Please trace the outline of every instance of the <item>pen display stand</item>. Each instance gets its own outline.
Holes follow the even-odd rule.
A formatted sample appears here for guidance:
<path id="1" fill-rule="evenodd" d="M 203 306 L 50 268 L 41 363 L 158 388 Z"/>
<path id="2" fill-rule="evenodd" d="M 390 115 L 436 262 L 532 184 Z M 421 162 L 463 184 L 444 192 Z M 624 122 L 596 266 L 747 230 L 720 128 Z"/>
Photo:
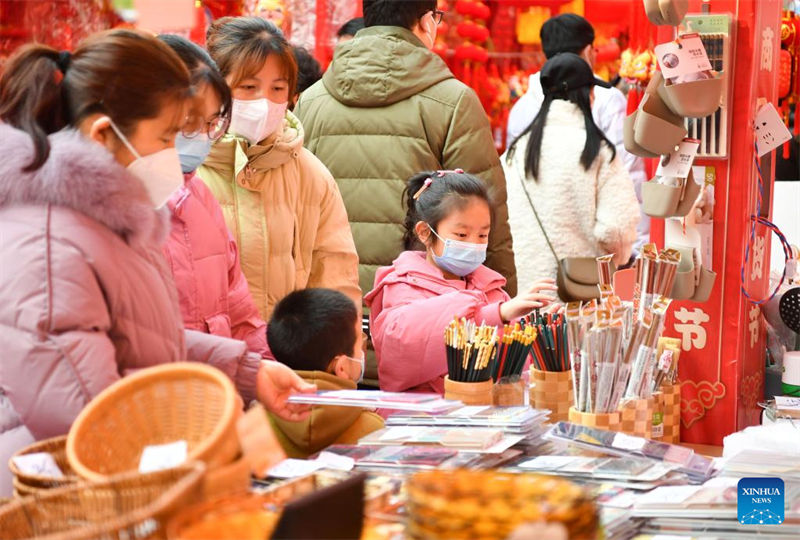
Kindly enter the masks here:
<path id="1" fill-rule="evenodd" d="M 511 377 L 503 377 L 494 384 L 493 391 L 493 401 L 495 406 L 502 407 L 522 406 L 525 405 L 525 399 L 526 383 L 520 376 L 513 376 Z"/>
<path id="2" fill-rule="evenodd" d="M 570 407 L 568 413 L 568 420 L 572 423 L 588 427 L 612 431 L 620 431 L 621 425 L 621 416 L 619 411 L 608 413 L 600 413 L 596 414 L 577 411 L 574 407 Z"/>
<path id="3" fill-rule="evenodd" d="M 621 425 L 621 431 L 628 434 L 645 438 L 652 439 L 652 428 L 655 398 L 651 397 L 650 398 L 630 399 L 625 401 L 620 405 Z"/>
<path id="4" fill-rule="evenodd" d="M 549 419 L 551 423 L 568 420 L 570 408 L 574 402 L 572 371 L 568 370 L 563 372 L 538 370 L 532 367 L 530 371 L 531 375 L 530 402 L 532 407 L 539 409 L 547 409 L 551 411 Z"/>
<path id="5" fill-rule="evenodd" d="M 676 444 L 680 442 L 681 420 L 681 383 L 676 384 L 662 385 L 660 393 L 663 407 L 663 422 L 664 432 L 661 441 Z"/>
<path id="6" fill-rule="evenodd" d="M 456 400 L 460 401 L 465 405 L 493 405 L 493 382 L 491 378 L 482 382 L 459 382 L 450 380 L 449 376 L 445 376 L 444 385 L 445 393 L 444 395 L 445 399 Z"/>

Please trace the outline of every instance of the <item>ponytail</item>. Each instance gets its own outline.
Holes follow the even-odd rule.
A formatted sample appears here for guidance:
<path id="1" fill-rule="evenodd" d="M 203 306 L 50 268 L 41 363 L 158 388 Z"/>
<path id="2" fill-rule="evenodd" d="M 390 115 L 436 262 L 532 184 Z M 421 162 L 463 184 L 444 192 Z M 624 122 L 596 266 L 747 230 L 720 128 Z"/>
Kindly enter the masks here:
<path id="1" fill-rule="evenodd" d="M 48 135 L 68 126 L 76 127 L 88 116 L 97 113 L 109 115 L 122 132 L 128 136 L 138 121 L 157 117 L 166 100 L 181 100 L 189 96 L 190 83 L 188 70 L 178 56 L 166 45 L 150 34 L 134 30 L 118 29 L 96 34 L 85 40 L 71 56 L 42 45 L 29 45 L 20 49 L 8 62 L 0 79 L 0 120 L 28 133 L 34 141 L 34 157 L 24 170 L 31 171 L 40 168 L 49 156 Z"/>
<path id="2" fill-rule="evenodd" d="M 403 197 L 407 206 L 407 212 L 405 220 L 404 249 L 409 250 L 422 247 L 416 235 L 415 228 L 417 223 L 422 221 L 428 224 L 431 228 L 436 229 L 441 221 L 447 217 L 452 211 L 462 209 L 475 197 L 484 201 L 491 207 L 491 200 L 486 186 L 482 180 L 460 170 L 452 171 L 433 171 L 421 172 L 409 178 Z"/>
<path id="3" fill-rule="evenodd" d="M 25 167 L 26 172 L 36 170 L 47 160 L 50 150 L 47 135 L 63 128 L 67 122 L 62 92 L 64 75 L 59 66 L 60 53 L 51 47 L 37 44 L 25 45 L 8 62 L 0 78 L 0 119 L 9 124 L 28 133 L 34 141 L 34 156 L 30 164 Z"/>
<path id="4" fill-rule="evenodd" d="M 591 87 L 582 87 L 568 92 L 546 95 L 538 114 L 529 126 L 514 141 L 510 146 L 507 159 L 510 160 L 517 148 L 517 144 L 524 135 L 530 134 L 525 156 L 525 172 L 528 177 L 536 180 L 539 174 L 541 158 L 541 149 L 547 117 L 553 100 L 558 99 L 569 101 L 576 104 L 583 114 L 586 134 L 585 144 L 580 157 L 580 163 L 587 172 L 591 167 L 600 151 L 600 147 L 603 142 L 608 146 L 612 153 L 610 162 L 617 156 L 615 147 L 595 123 L 592 116 L 590 96 Z"/>

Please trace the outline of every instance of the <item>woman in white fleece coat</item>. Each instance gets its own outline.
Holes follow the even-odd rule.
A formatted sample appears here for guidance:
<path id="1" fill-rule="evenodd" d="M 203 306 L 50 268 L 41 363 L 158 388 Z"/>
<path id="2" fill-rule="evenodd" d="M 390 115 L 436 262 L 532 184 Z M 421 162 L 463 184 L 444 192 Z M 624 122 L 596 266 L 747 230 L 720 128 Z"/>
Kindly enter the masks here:
<path id="1" fill-rule="evenodd" d="M 509 218 L 515 252 L 518 277 L 521 287 L 542 277 L 556 277 L 558 265 L 534 214 L 533 206 L 540 217 L 557 258 L 576 257 L 594 257 L 612 253 L 618 266 L 628 262 L 636 235 L 636 229 L 640 216 L 633 184 L 613 146 L 594 123 L 591 113 L 591 95 L 594 84 L 608 84 L 595 78 L 588 64 L 578 56 L 570 53 L 562 53 L 552 58 L 543 66 L 540 78 L 545 97 L 541 110 L 527 130 L 512 144 L 503 160 L 507 183 Z"/>

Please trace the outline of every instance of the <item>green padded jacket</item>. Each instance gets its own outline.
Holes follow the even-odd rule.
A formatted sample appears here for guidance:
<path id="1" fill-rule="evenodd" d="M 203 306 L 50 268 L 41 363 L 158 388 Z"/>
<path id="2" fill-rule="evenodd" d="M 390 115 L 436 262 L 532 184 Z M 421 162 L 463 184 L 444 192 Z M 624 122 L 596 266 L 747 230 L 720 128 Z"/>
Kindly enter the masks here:
<path id="1" fill-rule="evenodd" d="M 339 186 L 348 215 L 360 262 L 359 273 L 360 285 L 365 294 L 373 288 L 376 268 L 389 265 L 404 250 L 403 238 L 406 209 L 403 195 L 406 179 L 420 171 L 459 168 L 482 178 L 488 184 L 495 204 L 486 264 L 507 278 L 507 291 L 513 296 L 516 292 L 516 274 L 506 202 L 506 188 L 504 174 L 494 146 L 488 119 L 475 93 L 455 78 L 441 58 L 427 49 L 413 33 L 401 27 L 378 26 L 364 29 L 353 39 L 338 46 L 331 64 L 321 80 L 303 93 L 295 111 L 306 131 L 305 144 L 330 170 Z"/>

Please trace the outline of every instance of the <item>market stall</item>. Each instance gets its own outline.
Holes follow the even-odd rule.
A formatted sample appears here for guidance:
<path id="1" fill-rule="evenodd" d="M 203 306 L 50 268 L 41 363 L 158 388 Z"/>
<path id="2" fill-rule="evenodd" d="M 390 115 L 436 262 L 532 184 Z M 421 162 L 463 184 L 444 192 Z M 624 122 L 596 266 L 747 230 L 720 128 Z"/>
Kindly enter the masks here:
<path id="1" fill-rule="evenodd" d="M 647 160 L 651 178 L 643 189 L 644 212 L 654 219 L 650 240 L 629 268 L 617 270 L 610 256 L 559 260 L 559 289 L 567 303 L 558 311 L 535 310 L 502 327 L 456 317 L 445 329 L 437 346 L 448 362 L 443 395 L 355 390 L 323 391 L 292 395 L 288 402 L 339 411 L 380 410 L 386 425 L 351 442 L 327 444 L 304 459 L 289 459 L 262 405 L 244 408 L 230 378 L 214 367 L 180 362 L 138 371 L 109 386 L 85 407 L 67 434 L 20 449 L 10 460 L 15 499 L 0 504 L 0 538 L 284 538 L 479 538 L 608 539 L 800 537 L 800 436 L 793 423 L 800 415 L 800 358 L 796 351 L 785 352 L 784 396 L 763 404 L 768 327 L 780 327 L 783 344 L 797 349 L 800 326 L 800 293 L 793 267 L 797 254 L 771 218 L 776 155 L 792 136 L 785 126 L 796 104 L 794 19 L 778 3 L 755 0 L 574 0 L 448 0 L 439 3 L 447 13 L 434 48 L 458 77 L 475 88 L 490 119 L 498 152 L 508 145 L 505 129 L 510 108 L 544 61 L 537 30 L 555 12 L 579 12 L 596 25 L 597 73 L 617 81 L 628 95 L 624 148 Z M 90 2 L 0 2 L 0 59 L 25 41 L 38 40 L 66 49 L 98 29 L 137 24 L 159 31 L 180 31 L 202 43 L 208 21 L 227 15 L 251 14 L 271 19 L 295 42 L 309 47 L 323 64 L 331 59 L 336 27 L 360 12 L 356 3 L 329 0 L 183 1 L 156 13 L 157 1 Z M 770 279 L 770 243 L 779 241 L 784 260 L 777 279 Z M 747 490 L 774 490 L 775 503 Z"/>

